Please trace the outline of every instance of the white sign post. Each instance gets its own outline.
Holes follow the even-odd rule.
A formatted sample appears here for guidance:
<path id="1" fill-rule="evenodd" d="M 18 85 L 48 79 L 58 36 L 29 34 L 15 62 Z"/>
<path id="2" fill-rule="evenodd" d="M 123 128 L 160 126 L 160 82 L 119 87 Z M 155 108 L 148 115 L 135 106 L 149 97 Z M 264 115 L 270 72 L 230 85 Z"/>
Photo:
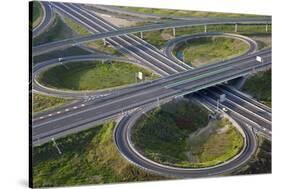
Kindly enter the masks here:
<path id="1" fill-rule="evenodd" d="M 262 57 L 258 56 L 256 56 L 256 61 L 260 62 L 261 64 L 263 61 Z"/>
<path id="2" fill-rule="evenodd" d="M 220 102 L 224 102 L 226 98 L 226 96 L 227 95 L 223 94 L 221 95 L 220 96 Z"/>
<path id="3" fill-rule="evenodd" d="M 142 72 L 138 72 L 138 73 L 137 75 L 138 79 L 142 80 L 143 78 L 143 73 Z"/>

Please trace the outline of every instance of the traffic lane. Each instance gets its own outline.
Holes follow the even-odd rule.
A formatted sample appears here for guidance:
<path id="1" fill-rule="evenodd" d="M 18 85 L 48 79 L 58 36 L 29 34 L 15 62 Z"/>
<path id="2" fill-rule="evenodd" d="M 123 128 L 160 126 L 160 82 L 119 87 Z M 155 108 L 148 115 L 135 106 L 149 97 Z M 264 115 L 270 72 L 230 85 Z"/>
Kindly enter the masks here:
<path id="1" fill-rule="evenodd" d="M 129 133 L 128 129 L 136 118 L 133 118 L 127 115 L 118 125 L 115 131 L 115 141 L 119 150 L 125 157 L 135 164 L 149 171 L 159 173 L 163 175 L 181 177 L 195 177 L 212 176 L 219 175 L 224 173 L 228 173 L 247 162 L 255 150 L 256 146 L 255 139 L 253 135 L 249 129 L 243 125 L 243 130 L 247 138 L 246 145 L 244 152 L 238 157 L 229 163 L 224 165 L 213 168 L 199 169 L 184 169 L 157 165 L 146 160 L 141 157 L 133 151 L 128 143 L 128 137 Z"/>
<path id="2" fill-rule="evenodd" d="M 262 109 L 267 112 L 271 115 L 271 108 L 270 108 L 266 106 L 251 98 L 250 98 L 241 92 L 235 89 L 231 88 L 228 86 L 222 86 L 220 87 L 227 91 L 245 100 L 251 102 L 249 103 L 253 104 L 258 107 Z"/>
<path id="3" fill-rule="evenodd" d="M 230 75 L 234 74 L 235 76 L 235 74 L 232 69 L 227 71 L 226 70 L 223 74 L 219 74 L 219 75 L 214 73 L 207 75 L 204 77 L 196 79 L 191 79 L 193 80 L 188 79 L 184 80 L 184 83 L 180 82 L 182 83 L 172 88 L 179 91 L 191 90 L 193 89 L 193 90 L 199 86 L 204 86 L 208 84 L 214 82 L 212 81 L 216 81 L 220 82 L 220 79 L 229 77 L 229 73 Z M 214 78 L 210 79 L 211 76 L 215 76 Z M 166 87 L 167 85 L 164 85 L 164 89 Z M 136 94 L 140 95 L 142 94 L 138 93 Z M 157 87 L 161 87 L 163 86 L 159 86 Z M 45 121 L 47 120 L 43 120 L 41 121 Z M 32 123 L 35 124 L 36 122 Z M 150 92 L 149 90 L 148 93 Z M 51 119 L 53 118 L 48 118 Z M 151 88 L 150 90 L 152 90 Z M 199 82 L 201 83 L 198 83 Z"/>
<path id="4" fill-rule="evenodd" d="M 136 98 L 132 97 L 128 99 L 125 99 L 105 105 L 97 107 L 91 107 L 88 109 L 82 110 L 76 113 L 77 114 L 72 114 L 67 116 L 63 116 L 57 119 L 52 119 L 46 122 L 46 121 L 40 124 L 34 125 L 32 129 L 33 133 L 33 134 L 38 135 L 37 134 L 46 132 L 50 130 L 56 129 L 61 127 L 65 127 L 68 124 L 72 124 L 79 121 L 84 121 L 93 120 L 100 117 L 106 116 L 110 116 L 110 115 L 127 111 L 128 109 L 132 109 L 146 103 L 156 102 L 157 100 L 157 96 L 160 96 L 166 93 L 174 93 L 174 91 L 172 90 L 165 90 L 161 89 L 163 90 L 158 90 L 154 92 L 139 96 Z"/>
<path id="5" fill-rule="evenodd" d="M 257 116 L 253 115 L 254 114 L 253 112 L 251 113 L 243 109 L 236 105 L 232 102 L 226 99 L 226 101 L 219 103 L 221 104 L 226 107 L 227 107 L 227 109 L 234 111 L 240 114 L 254 122 L 261 126 L 267 128 L 265 129 L 271 130 L 271 124 L 267 122 L 263 119 L 262 119 Z M 206 95 L 211 98 L 215 101 L 217 101 L 219 97 L 214 91 L 207 89 L 207 93 Z"/>
<path id="6" fill-rule="evenodd" d="M 247 109 L 264 118 L 271 122 L 272 119 L 270 114 L 268 114 L 268 112 L 262 109 L 258 108 L 254 105 L 247 101 L 243 99 L 241 99 L 232 94 L 229 93 L 219 87 L 215 87 L 217 88 L 214 88 L 219 95 L 225 94 L 228 99 L 234 102 Z"/>

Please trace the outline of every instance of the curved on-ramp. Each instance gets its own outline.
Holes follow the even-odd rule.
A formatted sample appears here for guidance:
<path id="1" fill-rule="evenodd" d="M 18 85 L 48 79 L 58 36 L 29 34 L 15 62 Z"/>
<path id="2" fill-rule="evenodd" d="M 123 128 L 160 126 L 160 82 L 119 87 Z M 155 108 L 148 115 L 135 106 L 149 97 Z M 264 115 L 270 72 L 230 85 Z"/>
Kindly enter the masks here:
<path id="1" fill-rule="evenodd" d="M 231 159 L 225 162 L 211 167 L 201 168 L 186 168 L 174 167 L 166 165 L 161 164 L 153 161 L 145 157 L 135 149 L 131 141 L 131 129 L 136 121 L 143 113 L 143 112 L 149 110 L 147 109 L 143 110 L 141 109 L 133 112 L 121 118 L 116 127 L 114 131 L 114 140 L 117 147 L 120 153 L 129 161 L 137 166 L 146 170 L 152 172 L 167 176 L 176 177 L 185 177 L 189 178 L 196 177 L 204 177 L 215 176 L 224 174 L 228 174 L 232 172 L 243 165 L 251 158 L 255 151 L 257 145 L 255 135 L 251 130 L 251 129 L 238 120 L 235 121 L 241 126 L 239 130 L 244 138 L 244 146 L 240 153 Z"/>
<path id="2" fill-rule="evenodd" d="M 43 17 L 40 23 L 33 29 L 32 33 L 32 37 L 34 38 L 38 36 L 45 31 L 48 27 L 49 26 L 50 26 L 53 20 L 53 11 L 49 3 L 47 2 L 41 1 L 43 2 L 39 2 L 42 8 L 43 12 Z"/>

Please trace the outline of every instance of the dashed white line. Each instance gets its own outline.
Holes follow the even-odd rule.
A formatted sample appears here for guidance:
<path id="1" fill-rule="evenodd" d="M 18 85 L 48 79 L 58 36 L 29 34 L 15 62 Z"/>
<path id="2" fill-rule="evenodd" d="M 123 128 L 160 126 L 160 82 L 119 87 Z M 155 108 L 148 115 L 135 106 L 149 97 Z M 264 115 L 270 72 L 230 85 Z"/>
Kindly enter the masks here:
<path id="1" fill-rule="evenodd" d="M 74 105 L 73 109 L 77 109 L 76 105 L 75 107 Z"/>
<path id="2" fill-rule="evenodd" d="M 81 104 L 81 107 L 84 107 L 85 105 L 86 104 Z"/>
<path id="3" fill-rule="evenodd" d="M 53 115 L 52 114 L 48 114 L 49 117 Z"/>
<path id="4" fill-rule="evenodd" d="M 40 117 L 40 119 L 43 119 L 45 117 Z"/>
<path id="5" fill-rule="evenodd" d="M 60 114 L 62 112 L 58 111 L 57 114 Z"/>
<path id="6" fill-rule="evenodd" d="M 69 109 L 65 109 L 65 111 L 69 111 Z"/>

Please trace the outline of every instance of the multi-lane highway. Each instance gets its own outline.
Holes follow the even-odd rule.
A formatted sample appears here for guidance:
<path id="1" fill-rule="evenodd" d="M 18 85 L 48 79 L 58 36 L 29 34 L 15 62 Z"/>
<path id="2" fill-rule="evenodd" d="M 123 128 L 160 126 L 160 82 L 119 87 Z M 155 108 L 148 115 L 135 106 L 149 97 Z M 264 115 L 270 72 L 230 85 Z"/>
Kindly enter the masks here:
<path id="1" fill-rule="evenodd" d="M 39 117 L 35 117 L 32 124 L 33 138 L 34 143 L 47 141 L 52 137 L 60 135 L 66 131 L 82 129 L 84 125 L 109 117 L 115 116 L 125 111 L 131 110 L 145 104 L 155 102 L 159 99 L 161 100 L 174 97 L 179 95 L 188 94 L 223 82 L 232 79 L 240 77 L 252 72 L 254 67 L 257 70 L 271 65 L 271 50 L 265 50 L 252 55 L 249 55 L 238 60 L 232 61 L 216 66 L 211 65 L 208 67 L 203 67 L 176 74 L 167 78 L 160 79 L 156 82 L 152 82 L 143 89 L 134 91 L 120 95 L 107 96 L 99 101 L 91 102 L 86 102 L 80 105 L 67 110 L 62 110 L 46 115 L 42 115 Z M 264 57 L 264 64 L 257 64 L 255 58 L 257 55 Z"/>
<path id="2" fill-rule="evenodd" d="M 221 106 L 231 111 L 233 116 L 235 117 L 239 116 L 246 120 L 247 124 L 248 125 L 255 128 L 261 132 L 270 139 L 271 137 L 271 113 L 266 106 L 262 105 L 256 101 L 244 95 L 229 87 L 225 85 L 221 85 L 221 87 L 213 87 L 209 89 L 202 92 L 198 92 L 197 97 L 206 101 L 214 106 L 217 106 L 217 101 L 220 97 L 220 95 L 225 94 L 227 97 L 227 102 L 222 103 Z M 173 54 L 173 50 L 177 48 L 177 46 L 184 42 L 185 43 L 193 39 L 212 36 L 233 38 L 243 41 L 249 45 L 248 51 L 244 54 L 238 57 L 232 59 L 240 58 L 246 54 L 252 54 L 257 51 L 258 47 L 257 43 L 253 40 L 248 37 L 243 36 L 235 34 L 215 33 L 201 33 L 193 35 L 182 36 L 169 41 L 166 45 L 164 49 L 164 53 L 171 59 L 180 63 L 184 63 Z M 190 69 L 194 69 L 194 68 L 190 66 Z"/>
<path id="3" fill-rule="evenodd" d="M 161 174 L 187 177 L 210 176 L 230 172 L 249 160 L 256 148 L 256 143 L 253 130 L 263 133 L 270 138 L 271 134 L 271 110 L 230 87 L 223 85 L 216 87 L 211 87 L 222 83 L 257 71 L 266 69 L 271 66 L 271 48 L 256 52 L 257 46 L 255 42 L 249 38 L 242 36 L 230 34 L 207 33 L 178 38 L 168 43 L 164 53 L 145 41 L 131 34 L 136 32 L 147 31 L 164 28 L 216 24 L 267 24 L 271 22 L 271 18 L 208 19 L 188 20 L 121 29 L 107 22 L 83 6 L 69 3 L 51 3 L 45 2 L 46 6 L 74 20 L 87 28 L 93 35 L 65 40 L 41 45 L 32 48 L 33 56 L 60 48 L 74 45 L 92 40 L 103 39 L 117 49 L 135 60 L 121 59 L 133 63 L 137 63 L 164 77 L 154 81 L 149 81 L 124 88 L 97 93 L 91 91 L 84 93 L 69 91 L 54 90 L 41 85 L 36 80 L 38 74 L 51 66 L 77 61 L 99 59 L 118 59 L 117 57 L 101 55 L 90 55 L 67 57 L 63 57 L 63 61 L 50 60 L 36 64 L 33 68 L 33 90 L 57 96 L 71 97 L 77 99 L 74 103 L 70 104 L 37 114 L 33 117 L 31 129 L 32 133 L 31 145 L 37 145 L 47 142 L 52 138 L 56 138 L 77 132 L 110 119 L 122 118 L 115 130 L 114 138 L 118 148 L 123 155 L 132 162 L 141 167 Z M 204 103 L 213 108 L 216 107 L 217 100 L 222 93 L 227 95 L 226 101 L 222 102 L 219 107 L 225 107 L 229 110 L 228 114 L 241 126 L 241 132 L 244 136 L 245 146 L 241 153 L 231 160 L 221 165 L 204 169 L 185 169 L 169 167 L 152 162 L 143 157 L 133 148 L 126 136 L 130 136 L 130 128 L 133 122 L 139 115 L 139 110 L 150 104 L 158 104 L 164 101 L 169 101 L 175 97 L 192 93 Z M 193 68 L 180 62 L 170 53 L 178 42 L 196 37 L 203 37 L 209 35 L 222 35 L 242 40 L 250 46 L 249 51 L 243 55 L 230 60 L 198 68 Z M 256 62 L 256 56 L 262 56 L 263 63 Z"/>

